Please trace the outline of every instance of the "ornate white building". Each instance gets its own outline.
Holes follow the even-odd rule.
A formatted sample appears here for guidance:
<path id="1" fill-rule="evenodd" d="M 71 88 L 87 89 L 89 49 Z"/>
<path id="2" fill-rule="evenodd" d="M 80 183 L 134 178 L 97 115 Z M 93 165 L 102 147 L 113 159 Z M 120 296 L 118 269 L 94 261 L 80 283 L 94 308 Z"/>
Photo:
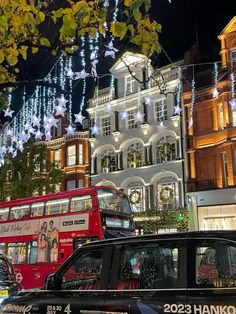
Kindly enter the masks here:
<path id="1" fill-rule="evenodd" d="M 127 51 L 113 66 L 110 71 L 115 78 L 114 86 L 95 92 L 94 99 L 90 100 L 88 111 L 93 124 L 99 128 L 99 134 L 91 135 L 90 142 L 91 167 L 90 172 L 92 185 L 112 185 L 125 191 L 130 196 L 134 212 L 140 212 L 151 209 L 179 209 L 185 206 L 185 196 L 184 178 L 185 174 L 183 152 L 183 135 L 180 115 L 174 114 L 174 107 L 177 103 L 176 92 L 180 81 L 178 67 L 183 63 L 179 62 L 172 66 L 165 66 L 155 73 L 148 58 L 140 54 L 134 54 Z"/>

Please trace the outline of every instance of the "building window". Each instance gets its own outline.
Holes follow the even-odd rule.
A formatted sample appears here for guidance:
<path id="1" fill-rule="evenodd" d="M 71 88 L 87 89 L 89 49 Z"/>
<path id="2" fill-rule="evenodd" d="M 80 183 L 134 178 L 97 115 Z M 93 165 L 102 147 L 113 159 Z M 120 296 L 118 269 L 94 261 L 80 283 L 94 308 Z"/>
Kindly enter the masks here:
<path id="1" fill-rule="evenodd" d="M 106 150 L 102 153 L 101 164 L 101 172 L 104 173 L 108 172 L 112 172 L 116 170 L 116 161 L 115 154 L 113 150 Z"/>
<path id="2" fill-rule="evenodd" d="M 102 135 L 105 136 L 110 135 L 111 133 L 111 128 L 110 117 L 105 117 L 104 119 L 103 117 L 101 122 L 102 128 Z"/>
<path id="3" fill-rule="evenodd" d="M 228 186 L 228 171 L 227 156 L 226 152 L 223 152 L 222 155 L 222 174 L 223 186 L 226 187 Z"/>
<path id="4" fill-rule="evenodd" d="M 232 63 L 232 67 L 236 66 L 236 50 L 234 50 L 230 52 L 230 56 L 231 54 L 230 59 Z"/>
<path id="5" fill-rule="evenodd" d="M 127 95 L 135 92 L 135 79 L 130 75 L 129 75 L 125 77 L 125 86 L 126 88 L 125 87 L 126 93 Z"/>
<path id="6" fill-rule="evenodd" d="M 236 125 L 236 110 L 231 110 L 232 116 L 232 127 L 235 127 Z"/>
<path id="7" fill-rule="evenodd" d="M 127 168 L 133 168 L 142 167 L 144 162 L 144 149 L 142 144 L 140 143 L 137 143 L 130 145 L 127 151 Z"/>
<path id="8" fill-rule="evenodd" d="M 219 128 L 222 129 L 224 128 L 224 118 L 223 105 L 224 104 L 220 103 L 218 108 L 219 112 Z"/>
<path id="9" fill-rule="evenodd" d="M 155 106 L 156 112 L 156 120 L 158 121 L 162 121 L 167 120 L 168 116 L 167 113 L 167 103 L 166 99 L 163 99 L 161 100 L 157 102 L 156 102 Z"/>
<path id="10" fill-rule="evenodd" d="M 79 144 L 79 165 L 83 165 L 83 144 Z"/>
<path id="11" fill-rule="evenodd" d="M 79 179 L 78 184 L 79 184 L 79 188 L 83 188 L 84 186 L 83 179 Z"/>
<path id="12" fill-rule="evenodd" d="M 134 108 L 133 110 L 129 110 L 128 113 L 128 129 L 131 130 L 136 129 L 137 127 L 137 123 L 135 123 L 135 117 L 136 111 Z"/>
<path id="13" fill-rule="evenodd" d="M 178 143 L 174 137 L 172 136 L 165 136 L 167 137 L 162 137 L 161 139 L 157 141 L 156 148 L 156 163 L 158 164 L 170 161 L 176 160 L 177 156 L 177 147 Z"/>
<path id="14" fill-rule="evenodd" d="M 145 205 L 145 188 L 141 182 L 137 181 L 133 181 L 127 186 L 127 190 L 130 201 L 131 207 L 133 212 L 141 212 L 145 211 L 146 206 Z"/>
<path id="15" fill-rule="evenodd" d="M 66 189 L 68 190 L 72 190 L 76 188 L 76 181 L 74 180 L 70 180 L 66 182 L 66 186 L 67 184 Z"/>
<path id="16" fill-rule="evenodd" d="M 71 166 L 76 164 L 76 145 L 71 145 L 73 146 L 68 146 L 67 149 L 67 166 Z"/>
<path id="17" fill-rule="evenodd" d="M 59 150 L 55 150 L 54 153 L 54 164 L 59 166 L 60 168 L 60 150 L 58 149 Z"/>

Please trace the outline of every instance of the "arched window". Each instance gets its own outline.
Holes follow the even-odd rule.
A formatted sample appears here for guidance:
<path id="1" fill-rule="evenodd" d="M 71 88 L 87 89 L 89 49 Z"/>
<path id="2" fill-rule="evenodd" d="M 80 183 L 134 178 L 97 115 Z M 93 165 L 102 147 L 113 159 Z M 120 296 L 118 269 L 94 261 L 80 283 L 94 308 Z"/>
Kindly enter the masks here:
<path id="1" fill-rule="evenodd" d="M 127 168 L 135 168 L 143 166 L 144 158 L 144 154 L 143 145 L 140 143 L 134 143 L 129 146 L 127 152 Z"/>
<path id="2" fill-rule="evenodd" d="M 177 154 L 177 148 L 178 142 L 175 138 L 174 136 L 164 136 L 157 141 L 156 146 L 156 163 L 158 164 L 174 160 L 178 157 Z"/>
<path id="3" fill-rule="evenodd" d="M 105 149 L 101 155 L 101 172 L 103 173 L 108 172 L 112 172 L 116 170 L 116 161 L 115 154 L 114 150 L 110 149 L 107 149 L 106 151 Z"/>
<path id="4" fill-rule="evenodd" d="M 154 204 L 156 209 L 163 210 L 168 210 L 175 209 L 179 208 L 180 204 L 179 199 L 180 201 L 179 190 L 179 184 L 175 177 L 170 176 L 168 177 L 162 178 L 154 182 Z"/>
<path id="5" fill-rule="evenodd" d="M 130 182 L 127 186 L 127 193 L 129 197 L 131 206 L 133 212 L 140 212 L 145 211 L 145 188 L 142 182 L 138 180 L 137 180 Z"/>

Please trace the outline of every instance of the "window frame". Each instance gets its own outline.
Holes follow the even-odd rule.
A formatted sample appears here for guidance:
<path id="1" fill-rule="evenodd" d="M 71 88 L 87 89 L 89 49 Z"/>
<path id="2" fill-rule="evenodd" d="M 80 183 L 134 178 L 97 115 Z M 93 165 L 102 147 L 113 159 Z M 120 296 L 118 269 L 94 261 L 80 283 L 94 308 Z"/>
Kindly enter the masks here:
<path id="1" fill-rule="evenodd" d="M 68 166 L 72 166 L 76 165 L 77 159 L 77 148 L 76 144 L 71 145 L 67 146 L 66 153 L 67 154 L 67 158 L 66 165 Z M 76 148 L 75 149 L 74 153 L 73 154 L 69 154 L 69 149 L 72 147 Z M 70 162 L 70 158 L 74 158 L 74 161 L 72 162 Z"/>
<path id="2" fill-rule="evenodd" d="M 101 122 L 102 136 L 107 136 L 111 135 L 111 118 L 110 116 L 106 116 L 101 118 Z"/>
<path id="3" fill-rule="evenodd" d="M 63 264 L 53 276 L 54 278 L 54 283 L 53 290 L 60 290 L 63 273 L 65 273 L 73 264 L 76 261 L 85 253 L 91 252 L 94 251 L 101 251 L 102 253 L 102 263 L 101 276 L 100 289 L 96 290 L 92 290 L 95 291 L 108 290 L 108 285 L 110 272 L 111 260 L 113 248 L 113 245 L 107 246 L 100 246 L 96 247 L 95 245 L 92 245 L 88 247 L 84 246 L 79 249 Z M 87 290 L 81 290 L 82 291 L 80 292 L 85 291 Z"/>

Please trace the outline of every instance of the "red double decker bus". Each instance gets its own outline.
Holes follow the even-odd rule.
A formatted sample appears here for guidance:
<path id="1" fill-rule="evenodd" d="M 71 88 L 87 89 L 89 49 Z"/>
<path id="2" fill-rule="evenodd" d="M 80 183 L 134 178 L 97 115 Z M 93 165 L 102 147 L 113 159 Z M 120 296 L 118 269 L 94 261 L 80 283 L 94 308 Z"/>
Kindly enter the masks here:
<path id="1" fill-rule="evenodd" d="M 130 205 L 127 197 L 123 192 L 112 187 L 94 186 L 95 187 L 84 188 L 42 196 L 0 203 L 0 250 L 10 257 L 12 261 L 18 281 L 24 289 L 33 288 L 42 286 L 47 275 L 54 272 L 72 253 L 75 248 L 89 241 L 122 236 L 133 234 L 134 228 L 132 215 Z"/>

